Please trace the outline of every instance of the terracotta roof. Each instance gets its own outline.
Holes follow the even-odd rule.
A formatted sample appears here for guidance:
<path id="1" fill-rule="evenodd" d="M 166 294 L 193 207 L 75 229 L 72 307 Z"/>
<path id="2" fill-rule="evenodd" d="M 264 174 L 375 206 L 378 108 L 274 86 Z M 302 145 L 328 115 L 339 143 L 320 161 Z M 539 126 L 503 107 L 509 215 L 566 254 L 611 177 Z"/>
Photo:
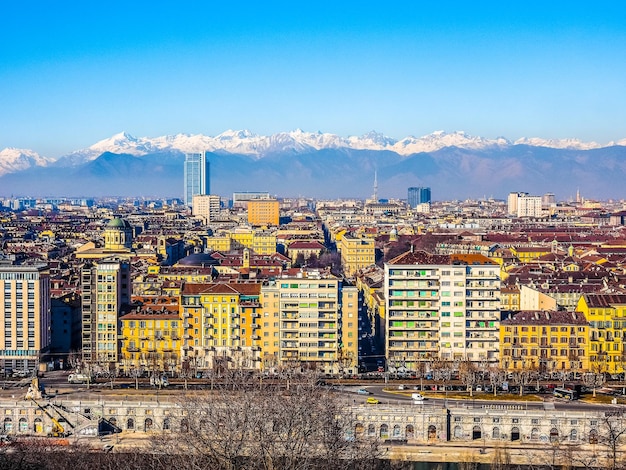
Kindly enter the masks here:
<path id="1" fill-rule="evenodd" d="M 626 295 L 620 294 L 586 294 L 584 297 L 589 308 L 609 308 L 613 307 L 617 305 L 626 305 Z"/>
<path id="2" fill-rule="evenodd" d="M 504 320 L 501 322 L 501 326 L 514 325 L 586 325 L 588 324 L 587 320 L 582 312 L 552 311 L 521 311 L 512 317 Z"/>

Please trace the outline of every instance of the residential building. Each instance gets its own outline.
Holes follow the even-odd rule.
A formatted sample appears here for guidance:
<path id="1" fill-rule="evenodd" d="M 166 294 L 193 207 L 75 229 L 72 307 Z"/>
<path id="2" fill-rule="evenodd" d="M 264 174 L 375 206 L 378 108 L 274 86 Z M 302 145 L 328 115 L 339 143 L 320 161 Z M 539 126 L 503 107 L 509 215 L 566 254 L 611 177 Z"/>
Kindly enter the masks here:
<path id="1" fill-rule="evenodd" d="M 420 362 L 437 359 L 446 361 L 463 360 L 494 363 L 498 361 L 499 337 L 499 292 L 500 288 L 499 265 L 485 256 L 477 254 L 433 255 L 422 251 L 409 251 L 385 263 L 386 331 L 386 345 L 387 363 L 402 365 L 405 369 L 416 370 Z"/>
<path id="2" fill-rule="evenodd" d="M 0 338 L 0 365 L 3 371 L 25 371 L 32 372 L 38 370 L 40 366 L 45 367 L 43 363 L 51 343 L 51 307 L 49 269 L 47 264 L 0 264 L 0 304 L 4 318 Z"/>
<path id="3" fill-rule="evenodd" d="M 354 276 L 359 270 L 375 263 L 375 240 L 372 238 L 356 237 L 346 232 L 338 242 L 337 247 L 340 252 L 344 275 L 349 278 Z"/>
<path id="4" fill-rule="evenodd" d="M 589 370 L 589 323 L 582 312 L 551 311 L 542 310 L 538 311 L 523 311 L 501 321 L 500 332 L 500 366 L 507 371 L 533 370 L 542 374 L 564 371 L 575 371 L 584 372 Z"/>
<path id="5" fill-rule="evenodd" d="M 255 199 L 248 201 L 247 207 L 248 215 L 248 223 L 253 226 L 278 226 L 280 217 L 280 208 L 279 201 L 275 199 L 271 199 Z"/>
<path id="6" fill-rule="evenodd" d="M 577 310 L 582 312 L 589 322 L 589 366 L 591 371 L 603 373 L 607 372 L 613 374 L 626 372 L 626 348 L 625 344 L 626 336 L 626 294 L 598 294 L 586 294 L 582 295 L 577 306 Z"/>
<path id="7" fill-rule="evenodd" d="M 260 192 L 245 191 L 241 192 L 234 192 L 232 202 L 234 208 L 247 208 L 248 203 L 253 200 L 262 199 L 269 199 L 270 197 L 269 192 Z"/>
<path id="8" fill-rule="evenodd" d="M 221 207 L 221 200 L 219 195 L 197 194 L 192 197 L 192 215 L 203 218 L 206 224 L 210 222 L 220 215 Z"/>
<path id="9" fill-rule="evenodd" d="M 210 164 L 208 158 L 208 152 L 201 153 L 189 153 L 185 155 L 184 172 L 184 203 L 188 206 L 192 206 L 193 200 L 193 196 L 198 195 L 210 195 Z"/>
<path id="10" fill-rule="evenodd" d="M 131 376 L 146 371 L 153 375 L 165 372 L 172 373 L 179 370 L 182 339 L 182 322 L 179 315 L 178 306 L 174 308 L 162 308 L 156 311 L 152 308 L 138 307 L 120 318 L 121 329 L 120 344 L 120 366 L 123 371 Z"/>
<path id="11" fill-rule="evenodd" d="M 91 365 L 100 364 L 117 363 L 119 359 L 119 333 L 118 329 L 119 319 L 122 309 L 130 303 L 131 289 L 130 266 L 128 261 L 117 258 L 106 258 L 83 266 L 81 270 L 82 314 L 82 358 L 84 362 Z"/>
<path id="12" fill-rule="evenodd" d="M 536 218 L 543 216 L 542 200 L 542 196 L 531 196 L 527 193 L 523 192 L 511 192 L 508 196 L 507 202 L 508 208 L 508 214 L 517 217 L 532 217 Z"/>

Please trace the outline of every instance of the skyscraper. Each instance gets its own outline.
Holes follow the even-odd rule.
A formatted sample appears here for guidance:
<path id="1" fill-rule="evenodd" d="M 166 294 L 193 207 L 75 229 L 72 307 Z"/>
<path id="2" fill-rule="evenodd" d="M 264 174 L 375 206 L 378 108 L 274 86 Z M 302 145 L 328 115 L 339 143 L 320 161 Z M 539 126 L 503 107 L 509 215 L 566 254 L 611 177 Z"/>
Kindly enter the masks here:
<path id="1" fill-rule="evenodd" d="M 430 187 L 408 187 L 408 203 L 410 207 L 414 208 L 420 204 L 431 202 L 431 191 Z"/>
<path id="2" fill-rule="evenodd" d="M 184 175 L 184 201 L 186 205 L 191 206 L 194 195 L 206 195 L 210 194 L 210 167 L 207 152 L 195 153 L 186 154 L 185 158 Z"/>

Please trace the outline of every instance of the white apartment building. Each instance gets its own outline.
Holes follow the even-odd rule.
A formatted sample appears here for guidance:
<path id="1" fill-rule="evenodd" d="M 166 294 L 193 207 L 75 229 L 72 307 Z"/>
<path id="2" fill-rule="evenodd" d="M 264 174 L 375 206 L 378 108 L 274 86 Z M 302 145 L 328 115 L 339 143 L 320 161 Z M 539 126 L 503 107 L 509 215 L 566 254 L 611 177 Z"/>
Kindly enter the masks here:
<path id="1" fill-rule="evenodd" d="M 0 266 L 0 305 L 3 316 L 0 338 L 0 365 L 3 371 L 26 371 L 30 373 L 38 369 L 43 355 L 49 350 L 51 339 L 51 317 L 50 282 L 47 264 L 19 265 L 8 264 Z"/>
<path id="2" fill-rule="evenodd" d="M 207 223 L 219 216 L 221 208 L 220 199 L 220 195 L 194 195 L 192 199 L 192 216 L 202 217 Z"/>
<path id="3" fill-rule="evenodd" d="M 483 255 L 477 254 L 434 255 L 423 252 L 410 251 L 399 256 L 385 264 L 386 332 L 385 337 L 387 362 L 388 366 L 401 367 L 414 371 L 420 362 L 426 362 L 438 359 L 447 361 L 468 360 L 477 363 L 484 362 L 497 363 L 499 355 L 499 292 L 500 286 L 499 265 Z"/>
<path id="4" fill-rule="evenodd" d="M 508 214 L 518 217 L 540 217 L 543 215 L 542 196 L 531 196 L 527 193 L 519 192 L 513 192 L 508 195 L 507 204 L 508 202 Z"/>

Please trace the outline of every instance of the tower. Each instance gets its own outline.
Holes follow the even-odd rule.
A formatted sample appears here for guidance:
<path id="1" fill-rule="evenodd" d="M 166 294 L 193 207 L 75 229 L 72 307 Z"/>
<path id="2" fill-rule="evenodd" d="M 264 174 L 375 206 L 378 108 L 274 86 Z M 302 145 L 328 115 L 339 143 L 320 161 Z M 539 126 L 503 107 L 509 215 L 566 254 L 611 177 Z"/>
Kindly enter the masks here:
<path id="1" fill-rule="evenodd" d="M 187 206 L 192 206 L 193 195 L 206 195 L 210 194 L 210 164 L 208 160 L 208 152 L 190 153 L 185 155 L 184 178 L 184 201 Z"/>
<path id="2" fill-rule="evenodd" d="M 427 203 L 431 202 L 431 191 L 430 187 L 409 187 L 408 190 L 408 196 L 407 201 L 410 207 L 414 208 L 421 204 Z"/>

